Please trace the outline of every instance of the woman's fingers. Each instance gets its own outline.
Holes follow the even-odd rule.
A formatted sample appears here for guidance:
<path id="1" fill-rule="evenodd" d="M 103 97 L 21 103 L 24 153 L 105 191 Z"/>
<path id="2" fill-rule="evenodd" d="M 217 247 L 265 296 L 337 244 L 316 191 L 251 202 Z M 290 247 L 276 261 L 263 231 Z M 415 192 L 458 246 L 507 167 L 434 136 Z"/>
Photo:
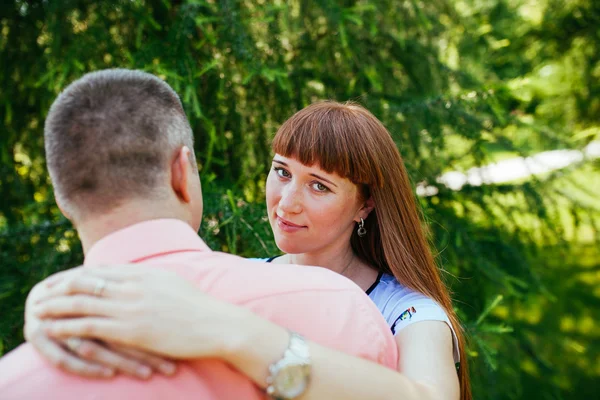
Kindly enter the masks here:
<path id="1" fill-rule="evenodd" d="M 55 273 L 48 277 L 42 282 L 44 286 L 49 288 L 53 286 L 65 278 L 77 273 L 79 273 L 83 267 L 84 266 L 79 266 L 74 268 L 73 268 Z"/>
<path id="2" fill-rule="evenodd" d="M 142 279 L 147 268 L 131 265 L 122 265 L 124 266 L 80 267 L 68 271 L 64 271 L 53 276 L 51 284 L 44 284 L 36 294 L 33 300 L 36 304 L 49 298 L 65 295 L 83 294 L 92 295 L 98 297 L 119 297 L 127 295 L 127 288 L 132 291 L 132 285 L 127 286 L 126 283 L 136 282 Z"/>
<path id="3" fill-rule="evenodd" d="M 49 290 L 46 284 L 45 285 L 45 281 L 42 281 L 33 286 L 33 287 L 29 293 L 28 294 L 25 304 L 26 304 L 26 308 L 30 307 L 30 305 L 36 303 L 39 299 L 43 298 L 48 291 Z"/>
<path id="4" fill-rule="evenodd" d="M 132 265 L 118 265 L 96 266 L 88 266 L 84 267 L 83 272 L 88 276 L 119 282 L 134 281 L 142 279 L 145 275 L 150 267 L 146 266 L 136 265 L 130 264 Z"/>
<path id="5" fill-rule="evenodd" d="M 70 277 L 66 277 L 55 285 L 47 289 L 35 299 L 34 303 L 39 303 L 51 298 L 68 295 L 84 294 L 99 297 L 118 297 L 123 294 L 123 289 L 122 284 L 93 276 L 85 274 L 77 274 Z"/>
<path id="6" fill-rule="evenodd" d="M 94 378 L 109 378 L 114 376 L 114 370 L 94 363 L 89 361 L 83 360 L 75 356 L 55 341 L 42 334 L 39 334 L 30 339 L 30 342 L 47 360 L 60 369 L 82 376 Z"/>
<path id="7" fill-rule="evenodd" d="M 42 330 L 49 336 L 62 339 L 72 337 L 95 339 L 106 341 L 110 341 L 126 345 L 132 345 L 136 338 L 132 336 L 132 332 L 126 328 L 120 323 L 112 319 L 97 317 L 83 317 L 85 318 L 62 319 L 42 323 Z"/>
<path id="8" fill-rule="evenodd" d="M 38 318 L 44 319 L 53 318 L 60 318 L 80 316 L 92 316 L 115 317 L 123 314 L 124 306 L 110 300 L 87 295 L 75 295 L 71 296 L 66 296 L 49 298 L 31 307 L 32 313 Z"/>
<path id="9" fill-rule="evenodd" d="M 166 375 L 172 375 L 175 371 L 175 363 L 156 356 L 139 351 L 118 346 L 109 346 L 105 344 L 73 336 L 66 339 L 59 339 L 55 340 L 46 336 L 43 331 L 37 330 L 28 341 L 49 361 L 62 370 L 82 376 L 94 378 L 108 378 L 114 376 L 118 372 L 140 379 L 148 379 L 152 374 L 153 369 Z"/>
<path id="10" fill-rule="evenodd" d="M 94 341 L 76 338 L 77 344 L 68 347 L 76 354 L 85 360 L 96 363 L 133 377 L 140 379 L 149 379 L 152 374 L 152 368 L 140 358 L 132 357 L 112 349 L 104 345 Z M 75 338 L 65 340 L 68 346 L 70 340 Z"/>
<path id="11" fill-rule="evenodd" d="M 129 280 L 138 276 L 143 272 L 140 266 L 128 265 L 112 265 L 110 266 L 79 266 L 55 273 L 44 280 L 43 283 L 46 287 L 50 287 L 54 286 L 61 281 L 65 279 L 69 279 L 78 276 L 92 276 L 117 281 Z"/>
<path id="12" fill-rule="evenodd" d="M 107 346 L 120 354 L 130 357 L 152 368 L 153 370 L 158 371 L 167 376 L 173 375 L 176 371 L 176 363 L 167 359 L 135 349 L 118 345 L 107 344 Z"/>

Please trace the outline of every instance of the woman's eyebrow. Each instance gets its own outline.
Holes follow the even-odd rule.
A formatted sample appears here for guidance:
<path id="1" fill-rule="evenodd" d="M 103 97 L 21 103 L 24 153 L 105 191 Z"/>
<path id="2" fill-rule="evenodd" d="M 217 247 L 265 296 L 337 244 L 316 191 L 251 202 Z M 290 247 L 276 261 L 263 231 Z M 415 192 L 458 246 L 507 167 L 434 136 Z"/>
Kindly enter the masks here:
<path id="1" fill-rule="evenodd" d="M 313 173 L 308 174 L 310 175 L 324 181 L 329 183 L 337 188 L 338 187 L 336 184 L 329 180 L 323 177 Z M 273 158 L 273 162 L 280 164 L 284 166 L 288 166 L 288 164 L 280 160 L 274 159 Z"/>
<path id="2" fill-rule="evenodd" d="M 310 175 L 327 182 L 336 187 L 337 187 L 337 185 L 331 181 L 325 178 L 313 173 L 310 174 Z"/>

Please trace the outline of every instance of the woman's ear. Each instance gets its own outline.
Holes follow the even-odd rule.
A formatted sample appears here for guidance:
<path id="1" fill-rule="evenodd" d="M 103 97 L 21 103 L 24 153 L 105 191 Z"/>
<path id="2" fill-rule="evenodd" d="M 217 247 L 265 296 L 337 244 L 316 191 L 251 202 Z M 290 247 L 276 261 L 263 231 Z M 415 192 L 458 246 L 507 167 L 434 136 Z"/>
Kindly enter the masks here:
<path id="1" fill-rule="evenodd" d="M 375 207 L 375 203 L 372 197 L 369 197 L 363 204 L 363 206 L 359 209 L 355 218 L 355 222 L 360 222 L 360 219 L 367 219 L 368 216 Z"/>

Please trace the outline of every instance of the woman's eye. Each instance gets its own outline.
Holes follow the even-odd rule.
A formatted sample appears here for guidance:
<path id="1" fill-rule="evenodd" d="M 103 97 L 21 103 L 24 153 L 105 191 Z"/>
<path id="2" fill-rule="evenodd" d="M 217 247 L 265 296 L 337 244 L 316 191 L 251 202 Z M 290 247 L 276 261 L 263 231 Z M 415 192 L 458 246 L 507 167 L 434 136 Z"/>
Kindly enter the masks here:
<path id="1" fill-rule="evenodd" d="M 325 192 L 329 191 L 329 188 L 322 184 L 318 182 L 313 183 L 313 189 L 317 191 L 318 192 Z"/>
<path id="2" fill-rule="evenodd" d="M 285 178 L 289 178 L 290 176 L 289 172 L 286 170 L 282 168 L 278 167 L 274 167 L 275 172 L 281 177 Z"/>

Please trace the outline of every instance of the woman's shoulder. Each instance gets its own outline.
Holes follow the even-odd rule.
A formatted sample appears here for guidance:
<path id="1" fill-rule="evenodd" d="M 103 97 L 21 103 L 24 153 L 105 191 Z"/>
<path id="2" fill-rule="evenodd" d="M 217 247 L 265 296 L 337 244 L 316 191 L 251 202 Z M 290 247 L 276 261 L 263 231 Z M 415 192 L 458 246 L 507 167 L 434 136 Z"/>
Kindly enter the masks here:
<path id="1" fill-rule="evenodd" d="M 408 326 L 421 321 L 438 321 L 446 323 L 450 328 L 452 332 L 454 341 L 454 357 L 456 362 L 458 362 L 457 339 L 456 334 L 449 318 L 443 307 L 429 297 L 419 292 L 405 286 L 399 282 L 391 275 L 383 273 L 378 284 L 369 295 L 369 296 L 376 304 L 391 328 L 392 333 L 396 334 L 400 331 Z"/>
<path id="2" fill-rule="evenodd" d="M 426 320 L 437 319 L 444 320 L 448 319 L 444 309 L 435 301 L 429 297 L 400 283 L 391 275 L 387 274 L 383 274 L 379 282 L 369 295 L 374 302 L 376 303 L 386 319 L 392 325 L 392 330 L 397 331 L 402 327 L 418 320 Z"/>
<path id="3" fill-rule="evenodd" d="M 368 292 L 369 296 L 377 303 L 381 302 L 386 304 L 388 306 L 392 306 L 395 302 L 408 296 L 418 296 L 419 293 L 399 283 L 394 276 L 385 273 L 380 275 L 377 282 Z"/>

